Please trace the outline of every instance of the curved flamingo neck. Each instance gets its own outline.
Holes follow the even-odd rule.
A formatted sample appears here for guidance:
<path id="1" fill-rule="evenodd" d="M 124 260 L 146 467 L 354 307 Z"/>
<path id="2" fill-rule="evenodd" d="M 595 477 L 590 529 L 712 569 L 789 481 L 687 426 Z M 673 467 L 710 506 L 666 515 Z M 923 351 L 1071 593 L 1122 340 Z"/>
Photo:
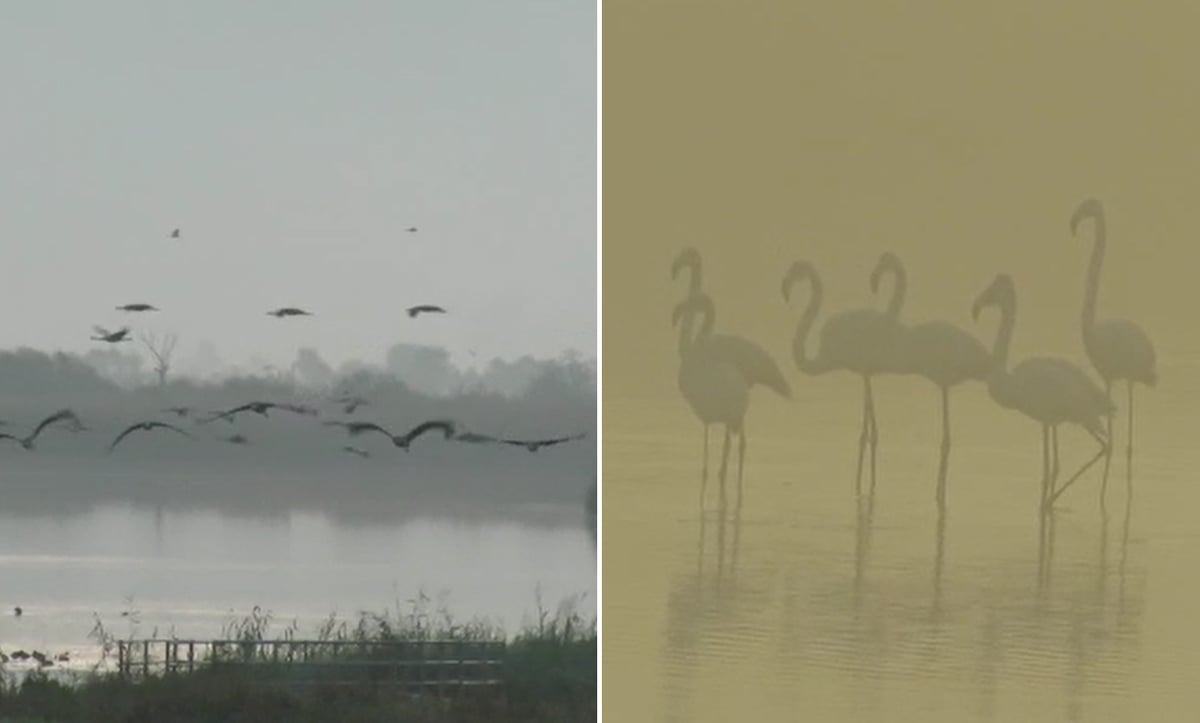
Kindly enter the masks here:
<path id="1" fill-rule="evenodd" d="M 1106 224 L 1102 211 L 1098 210 L 1092 217 L 1094 224 L 1094 241 L 1086 277 L 1084 306 L 1082 313 L 1082 326 L 1085 337 L 1090 336 L 1091 330 L 1095 326 L 1096 310 L 1100 275 L 1106 248 Z"/>
<path id="2" fill-rule="evenodd" d="M 1012 336 L 1015 323 L 1016 305 L 1015 298 L 1010 294 L 1006 294 L 997 302 L 1001 315 L 1001 321 L 992 348 L 992 364 L 991 377 L 993 383 L 1007 379 L 1008 375 L 1007 366 Z"/>
<path id="3" fill-rule="evenodd" d="M 887 312 L 888 316 L 894 319 L 898 319 L 906 296 L 907 282 L 906 272 L 903 266 L 898 260 L 891 263 L 886 267 L 886 271 L 891 273 L 893 282 L 892 291 L 892 295 L 888 303 Z"/>
<path id="4" fill-rule="evenodd" d="M 817 374 L 827 370 L 814 358 L 810 358 L 807 353 L 807 339 L 817 316 L 823 299 L 823 286 L 819 277 L 814 271 L 810 271 L 795 279 L 796 282 L 806 278 L 810 284 L 810 298 L 797 325 L 793 340 L 792 349 L 794 362 L 799 369 L 808 374 Z"/>

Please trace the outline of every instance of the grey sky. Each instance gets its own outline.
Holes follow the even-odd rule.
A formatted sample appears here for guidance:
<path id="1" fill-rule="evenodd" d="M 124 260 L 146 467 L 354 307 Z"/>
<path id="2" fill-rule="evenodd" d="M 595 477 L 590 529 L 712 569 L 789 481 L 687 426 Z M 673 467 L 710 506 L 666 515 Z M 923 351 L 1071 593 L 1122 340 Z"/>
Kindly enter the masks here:
<path id="1" fill-rule="evenodd" d="M 5 3 L 0 9 L 0 57 L 4 111 L 0 115 L 1 346 L 86 351 L 93 324 L 178 332 L 182 358 L 210 339 L 226 363 L 243 363 L 254 355 L 277 364 L 290 363 L 298 346 L 315 346 L 333 364 L 351 357 L 377 361 L 395 341 L 444 345 L 459 355 L 472 348 L 482 356 L 551 355 L 571 347 L 595 355 L 596 247 L 595 3 L 589 0 L 419 1 L 247 3 L 122 1 L 100 3 Z M 408 320 L 401 308 L 418 303 L 442 303 L 451 315 Z M 316 317 L 277 320 L 264 312 L 287 304 L 312 309 Z M 122 315 L 113 306 L 143 300 L 164 309 L 154 315 Z M 183 238 L 166 237 L 177 226 Z"/>

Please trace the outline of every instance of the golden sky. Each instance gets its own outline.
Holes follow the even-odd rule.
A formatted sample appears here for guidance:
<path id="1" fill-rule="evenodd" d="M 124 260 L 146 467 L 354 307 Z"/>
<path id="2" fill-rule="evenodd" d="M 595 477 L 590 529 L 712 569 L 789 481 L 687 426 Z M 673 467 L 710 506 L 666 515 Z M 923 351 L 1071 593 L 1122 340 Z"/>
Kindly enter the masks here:
<path id="1" fill-rule="evenodd" d="M 668 267 L 679 248 L 694 245 L 705 258 L 705 286 L 717 304 L 717 330 L 745 334 L 773 351 L 790 379 L 799 379 L 788 353 L 799 309 L 785 306 L 778 287 L 786 267 L 795 259 L 810 259 L 824 276 L 826 296 L 818 326 L 830 312 L 871 302 L 866 278 L 881 251 L 894 250 L 908 266 L 909 286 L 904 316 L 909 322 L 941 317 L 976 331 L 990 345 L 997 322 L 992 314 L 973 325 L 968 311 L 975 296 L 1001 270 L 1014 275 L 1019 300 L 1013 358 L 1034 353 L 1062 354 L 1085 364 L 1079 326 L 1084 272 L 1091 247 L 1090 225 L 1073 240 L 1068 221 L 1078 202 L 1091 195 L 1104 202 L 1110 239 L 1099 298 L 1099 316 L 1135 318 L 1152 335 L 1167 378 L 1170 361 L 1198 347 L 1193 329 L 1196 201 L 1200 193 L 1200 44 L 1195 41 L 1200 6 L 1185 3 L 1017 2 L 998 4 L 936 2 L 802 3 L 791 2 L 608 0 L 604 3 L 603 128 L 603 383 L 606 397 L 674 394 L 675 354 L 669 311 L 683 295 L 683 281 L 672 284 Z"/>

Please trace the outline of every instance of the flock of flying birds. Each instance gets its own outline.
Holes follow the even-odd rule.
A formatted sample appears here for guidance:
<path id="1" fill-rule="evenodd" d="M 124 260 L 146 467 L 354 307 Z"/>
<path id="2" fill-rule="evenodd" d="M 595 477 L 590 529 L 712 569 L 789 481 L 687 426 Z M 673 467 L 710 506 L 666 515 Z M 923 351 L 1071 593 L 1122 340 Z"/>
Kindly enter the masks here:
<path id="1" fill-rule="evenodd" d="M 385 435 L 397 448 L 408 451 L 413 442 L 426 433 L 441 432 L 442 439 L 471 444 L 498 444 L 521 447 L 533 453 L 543 448 L 585 438 L 585 433 L 542 439 L 512 439 L 469 431 L 451 419 L 433 419 L 421 423 L 402 433 L 395 433 L 376 423 L 367 421 L 327 420 L 322 422 L 323 426 L 342 427 L 351 438 L 370 433 Z M 199 426 L 219 420 L 231 423 L 238 414 L 254 413 L 268 419 L 270 410 L 276 409 L 302 415 L 319 416 L 319 410 L 307 405 L 261 401 L 252 401 L 227 410 L 205 414 L 184 405 L 161 410 L 181 418 L 190 417 Z M 0 431 L 0 440 L 12 440 L 27 450 L 33 450 L 37 438 L 48 429 L 62 428 L 75 434 L 89 429 L 72 409 L 60 409 L 42 420 L 24 437 Z M 192 433 L 175 424 L 158 420 L 143 420 L 130 425 L 114 438 L 107 449 L 110 454 L 128 436 L 138 431 L 165 430 L 193 439 Z M 93 340 L 111 343 L 130 341 L 131 327 L 123 326 L 114 332 L 96 325 Z M 369 402 L 361 396 L 344 393 L 334 399 L 347 415 Z M 447 313 L 445 308 L 431 304 L 421 304 L 407 308 L 406 312 L 411 319 L 423 313 Z M 309 311 L 296 307 L 282 307 L 266 313 L 277 318 L 314 315 Z M 160 310 L 151 304 L 139 302 L 125 304 L 115 309 L 125 312 L 151 312 Z M 368 457 L 370 452 L 347 444 L 341 450 L 362 457 Z M 232 444 L 248 444 L 248 439 L 239 433 L 222 439 Z M 177 227 L 168 235 L 177 240 L 182 234 Z M 406 232 L 415 233 L 417 227 L 408 227 Z"/>
<path id="2" fill-rule="evenodd" d="M 791 299 L 793 288 L 806 283 L 809 295 L 792 340 L 792 354 L 796 367 L 807 376 L 841 370 L 862 378 L 863 414 L 859 440 L 857 483 L 860 493 L 865 449 L 870 448 L 872 488 L 878 435 L 871 380 L 881 375 L 918 375 L 933 383 L 941 393 L 942 439 L 937 500 L 944 501 L 945 476 L 950 444 L 949 389 L 972 380 L 983 382 L 995 403 L 1039 423 L 1043 434 L 1042 510 L 1048 510 L 1059 496 L 1103 456 L 1106 461 L 1101 491 L 1101 504 L 1108 476 L 1115 406 L 1112 400 L 1112 384 L 1123 381 L 1127 384 L 1127 458 L 1132 456 L 1134 385 L 1156 386 L 1158 379 L 1154 346 L 1140 326 L 1125 319 L 1097 319 L 1096 309 L 1100 275 L 1107 242 L 1107 229 L 1101 202 L 1088 198 L 1077 207 L 1069 222 L 1073 236 L 1084 221 L 1091 221 L 1093 245 L 1084 280 L 1081 332 L 1084 350 L 1103 384 L 1068 359 L 1036 355 L 1009 366 L 1009 349 L 1016 321 L 1017 295 L 1011 275 L 999 273 L 975 300 L 970 312 L 976 321 L 986 307 L 998 310 L 1000 322 L 990 348 L 966 331 L 943 320 L 909 324 L 899 318 L 906 289 L 906 273 L 897 255 L 884 252 L 870 277 L 871 291 L 877 294 L 883 277 L 890 277 L 892 294 L 886 309 L 859 308 L 830 315 L 819 331 L 819 347 L 813 352 L 809 340 L 823 297 L 821 279 L 810 262 L 797 261 L 786 271 L 781 288 L 785 302 Z M 726 429 L 720 474 L 723 482 L 731 435 L 739 437 L 739 488 L 746 442 L 744 421 L 751 387 L 761 385 L 786 398 L 792 396 L 787 380 L 768 352 L 740 336 L 712 333 L 715 316 L 713 301 L 702 289 L 700 254 L 690 248 L 680 252 L 672 267 L 672 276 L 690 270 L 689 295 L 674 309 L 673 322 L 680 325 L 678 387 L 704 428 L 705 470 L 709 426 L 720 423 Z M 1080 426 L 1101 445 L 1099 452 L 1058 488 L 1058 428 L 1065 424 Z M 703 319 L 697 330 L 695 316 Z"/>

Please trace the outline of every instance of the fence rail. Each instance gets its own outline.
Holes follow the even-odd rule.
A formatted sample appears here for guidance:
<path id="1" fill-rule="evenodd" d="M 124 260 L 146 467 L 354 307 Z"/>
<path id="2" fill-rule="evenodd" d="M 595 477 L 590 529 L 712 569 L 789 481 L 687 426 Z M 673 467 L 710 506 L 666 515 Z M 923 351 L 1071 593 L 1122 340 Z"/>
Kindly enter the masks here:
<path id="1" fill-rule="evenodd" d="M 502 669 L 506 647 L 504 642 L 448 640 L 415 641 L 240 640 L 147 639 L 118 641 L 118 672 L 122 677 L 133 678 L 194 672 L 203 668 L 240 667 L 257 682 L 285 685 L 386 685 L 415 688 L 455 688 L 503 685 Z"/>

